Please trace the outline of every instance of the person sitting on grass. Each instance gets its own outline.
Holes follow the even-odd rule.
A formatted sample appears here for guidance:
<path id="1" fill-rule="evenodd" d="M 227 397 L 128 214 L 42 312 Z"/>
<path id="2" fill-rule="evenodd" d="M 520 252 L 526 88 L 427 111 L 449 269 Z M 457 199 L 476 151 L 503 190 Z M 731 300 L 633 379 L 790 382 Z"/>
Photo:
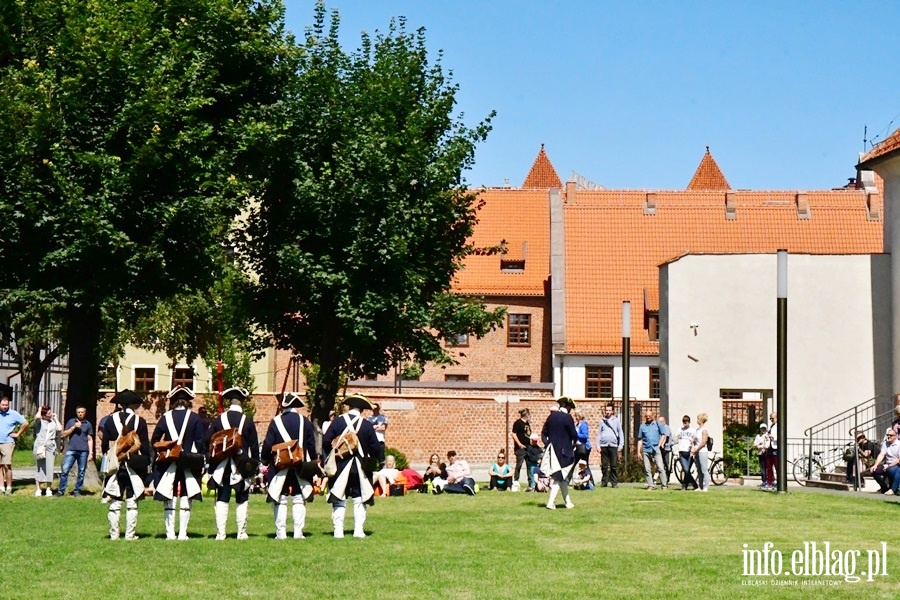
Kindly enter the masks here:
<path id="1" fill-rule="evenodd" d="M 400 472 L 396 467 L 396 458 L 392 455 L 388 455 L 386 459 L 384 467 L 380 470 L 374 473 L 373 477 L 375 484 L 380 487 L 383 495 L 386 496 L 390 495 L 390 485 L 395 483 L 397 477 Z"/>
<path id="2" fill-rule="evenodd" d="M 543 449 L 540 445 L 540 437 L 536 432 L 530 436 L 530 444 L 526 449 L 526 463 L 529 482 L 529 486 L 525 492 L 534 492 L 536 485 L 536 476 L 543 453 Z"/>
<path id="3" fill-rule="evenodd" d="M 456 452 L 452 450 L 447 453 L 448 464 L 446 468 L 447 476 L 447 484 L 441 487 L 436 485 L 435 488 L 436 493 L 444 492 L 462 494 L 475 495 L 475 483 L 471 476 L 471 472 L 467 461 L 458 458 Z"/>
<path id="4" fill-rule="evenodd" d="M 512 477 L 510 465 L 506 461 L 506 452 L 502 449 L 498 452 L 497 461 L 491 465 L 490 472 L 490 482 L 489 489 L 494 490 L 505 491 L 510 489 L 512 484 Z"/>
<path id="5" fill-rule="evenodd" d="M 445 464 L 440 462 L 439 455 L 434 452 L 430 457 L 429 463 L 423 475 L 423 479 L 426 487 L 436 494 L 436 487 L 445 485 L 447 477 L 446 468 Z"/>
<path id="6" fill-rule="evenodd" d="M 582 459 L 577 464 L 577 468 L 572 480 L 573 487 L 577 490 L 594 490 L 594 482 L 591 470 L 586 460 Z"/>

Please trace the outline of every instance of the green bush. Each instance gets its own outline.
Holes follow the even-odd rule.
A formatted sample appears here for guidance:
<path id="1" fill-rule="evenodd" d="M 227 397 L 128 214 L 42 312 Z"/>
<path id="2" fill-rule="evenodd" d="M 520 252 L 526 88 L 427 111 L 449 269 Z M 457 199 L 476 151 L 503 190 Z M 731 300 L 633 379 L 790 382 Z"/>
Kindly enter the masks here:
<path id="1" fill-rule="evenodd" d="M 731 477 L 739 477 L 747 474 L 747 451 L 752 444 L 752 440 L 758 432 L 754 424 L 749 425 L 733 422 L 726 427 L 723 432 L 723 458 L 726 476 Z M 758 474 L 758 461 L 754 460 L 755 451 L 750 459 L 750 474 Z"/>
<path id="2" fill-rule="evenodd" d="M 385 448 L 385 459 L 390 455 L 395 456 L 396 468 L 401 471 L 409 466 L 408 460 L 405 454 L 399 450 L 395 448 Z"/>

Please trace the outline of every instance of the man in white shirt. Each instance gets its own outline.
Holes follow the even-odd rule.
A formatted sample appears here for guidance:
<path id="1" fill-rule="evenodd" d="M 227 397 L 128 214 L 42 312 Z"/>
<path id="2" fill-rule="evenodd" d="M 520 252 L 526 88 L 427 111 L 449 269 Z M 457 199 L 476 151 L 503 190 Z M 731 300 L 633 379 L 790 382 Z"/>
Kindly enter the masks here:
<path id="1" fill-rule="evenodd" d="M 886 441 L 877 459 L 873 468 L 873 475 L 880 487 L 880 493 L 887 495 L 900 495 L 900 443 L 897 432 L 890 428 L 886 432 Z"/>

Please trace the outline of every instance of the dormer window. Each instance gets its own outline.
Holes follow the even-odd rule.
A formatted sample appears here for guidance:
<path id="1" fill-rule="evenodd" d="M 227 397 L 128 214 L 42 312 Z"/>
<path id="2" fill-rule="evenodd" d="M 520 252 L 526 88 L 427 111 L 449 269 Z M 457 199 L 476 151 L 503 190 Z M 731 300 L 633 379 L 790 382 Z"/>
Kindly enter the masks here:
<path id="1" fill-rule="evenodd" d="M 501 259 L 500 264 L 501 272 L 506 273 L 524 273 L 525 269 L 525 259 L 517 260 L 513 260 Z"/>

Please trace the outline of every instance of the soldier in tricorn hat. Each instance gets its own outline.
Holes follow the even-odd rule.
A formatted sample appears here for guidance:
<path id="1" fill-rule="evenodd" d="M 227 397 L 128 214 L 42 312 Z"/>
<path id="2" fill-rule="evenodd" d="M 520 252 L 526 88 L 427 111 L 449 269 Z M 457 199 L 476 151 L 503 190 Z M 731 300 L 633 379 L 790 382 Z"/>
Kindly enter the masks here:
<path id="1" fill-rule="evenodd" d="M 135 534 L 138 514 L 138 502 L 143 498 L 145 489 L 145 480 L 150 462 L 150 445 L 146 421 L 135 413 L 136 407 L 142 405 L 142 398 L 130 390 L 123 390 L 113 398 L 113 402 L 122 408 L 113 414 L 105 421 L 101 448 L 108 461 L 115 461 L 118 465 L 117 469 L 108 472 L 103 491 L 104 498 L 109 499 L 108 512 L 110 539 L 115 540 L 120 538 L 120 517 L 123 500 L 126 505 L 126 521 L 125 540 L 135 540 L 139 537 Z M 131 431 L 136 433 L 140 446 L 136 453 L 121 461 L 115 456 L 119 438 Z"/>
<path id="2" fill-rule="evenodd" d="M 233 387 L 222 392 L 223 399 L 230 402 L 229 408 L 212 421 L 207 433 L 206 445 L 210 453 L 210 477 L 207 486 L 216 492 L 215 514 L 217 531 L 216 540 L 225 540 L 230 498 L 233 490 L 236 503 L 237 540 L 249 539 L 246 532 L 250 487 L 255 470 L 249 466 L 259 466 L 259 443 L 254 420 L 243 413 L 243 404 L 250 395 L 246 389 Z M 229 451 L 225 457 L 216 461 L 217 453 L 209 442 L 220 432 L 232 430 L 236 430 L 240 437 L 240 449 L 235 452 Z"/>
<path id="3" fill-rule="evenodd" d="M 352 498 L 354 509 L 354 537 L 365 538 L 364 527 L 366 516 L 366 506 L 373 503 L 374 491 L 371 479 L 372 473 L 371 460 L 383 461 L 383 451 L 372 424 L 361 416 L 361 410 L 372 410 L 372 403 L 364 396 L 357 394 L 346 398 L 342 403 L 349 409 L 346 413 L 333 421 L 323 439 L 323 454 L 328 456 L 334 445 L 341 437 L 345 430 L 352 429 L 355 433 L 359 443 L 355 450 L 342 458 L 336 459 L 337 467 L 336 474 L 330 478 L 330 492 L 328 500 L 333 506 L 332 518 L 335 538 L 344 538 L 344 525 L 347 498 Z"/>
<path id="4" fill-rule="evenodd" d="M 159 442 L 175 442 L 181 446 L 181 456 L 172 462 L 163 462 L 160 453 L 156 455 L 154 466 L 154 499 L 164 502 L 164 520 L 167 540 L 176 540 L 175 527 L 176 499 L 180 497 L 180 512 L 178 540 L 189 540 L 187 530 L 190 519 L 193 500 L 202 501 L 201 474 L 203 465 L 204 441 L 202 425 L 199 417 L 189 409 L 195 394 L 189 388 L 178 386 L 167 395 L 172 407 L 158 422 L 151 440 L 154 446 Z"/>
<path id="5" fill-rule="evenodd" d="M 542 432 L 542 438 L 548 441 L 541 467 L 542 472 L 551 478 L 550 494 L 546 507 L 552 510 L 556 508 L 555 501 L 558 493 L 562 490 L 566 508 L 574 508 L 574 503 L 570 500 L 569 489 L 569 483 L 575 463 L 574 446 L 578 439 L 577 431 L 569 411 L 575 409 L 575 404 L 568 396 L 563 396 L 557 399 L 559 407 L 557 411 L 552 411 L 546 420 Z"/>
<path id="6" fill-rule="evenodd" d="M 287 507 L 289 497 L 292 505 L 293 535 L 294 539 L 303 539 L 306 514 L 306 503 L 313 500 L 312 478 L 318 471 L 318 454 L 316 450 L 314 431 L 311 421 L 300 412 L 304 405 L 303 398 L 300 394 L 293 392 L 279 394 L 282 412 L 274 418 L 270 424 L 262 447 L 261 460 L 266 465 L 267 501 L 273 503 L 276 539 L 286 539 L 287 517 Z M 279 467 L 277 454 L 274 448 L 281 444 L 288 444 L 295 447 L 301 453 L 302 464 L 295 466 L 285 463 Z"/>

